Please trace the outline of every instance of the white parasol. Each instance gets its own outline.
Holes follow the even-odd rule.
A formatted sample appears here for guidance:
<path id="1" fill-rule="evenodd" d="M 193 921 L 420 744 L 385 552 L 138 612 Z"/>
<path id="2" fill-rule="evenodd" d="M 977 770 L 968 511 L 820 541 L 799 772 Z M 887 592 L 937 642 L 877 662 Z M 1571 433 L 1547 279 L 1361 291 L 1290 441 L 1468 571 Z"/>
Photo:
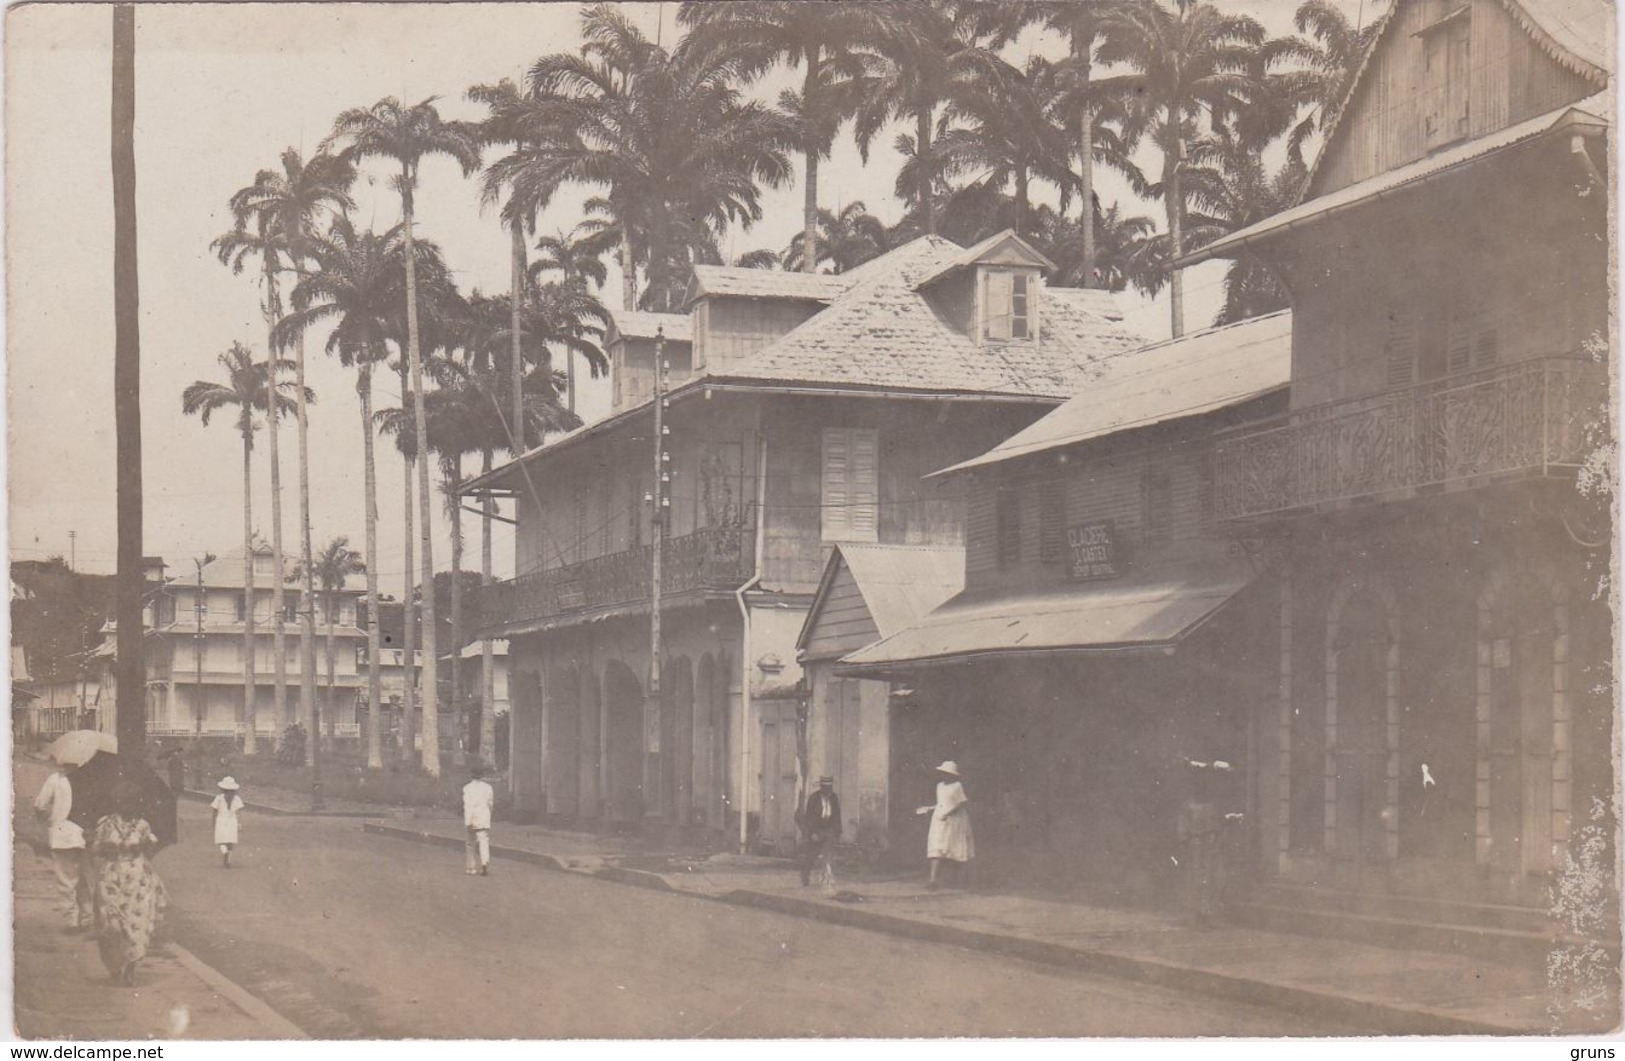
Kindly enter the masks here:
<path id="1" fill-rule="evenodd" d="M 117 739 L 111 734 L 88 730 L 75 730 L 64 734 L 53 741 L 46 749 L 46 754 L 52 761 L 65 766 L 81 766 L 99 752 L 117 753 Z"/>

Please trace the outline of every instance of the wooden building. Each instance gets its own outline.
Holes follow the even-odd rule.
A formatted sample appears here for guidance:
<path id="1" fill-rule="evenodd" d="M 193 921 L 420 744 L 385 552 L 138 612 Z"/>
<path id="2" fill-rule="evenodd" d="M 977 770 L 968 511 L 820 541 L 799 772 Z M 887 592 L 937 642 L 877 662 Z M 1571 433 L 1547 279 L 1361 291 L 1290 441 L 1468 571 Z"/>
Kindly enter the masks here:
<path id="1" fill-rule="evenodd" d="M 893 703 L 890 740 L 913 759 L 913 770 L 899 770 L 892 801 L 910 807 L 931 801 L 931 765 L 954 759 L 964 773 L 984 880 L 1064 883 L 1103 898 L 1139 903 L 1161 897 L 1173 883 L 1176 820 L 1188 758 L 1246 763 L 1248 706 L 1272 688 L 1267 668 L 1274 596 L 1265 563 L 1210 532 L 1209 450 L 1214 433 L 1278 415 L 1285 407 L 1290 355 L 1291 315 L 1282 313 L 1148 347 L 1121 359 L 1065 405 L 984 454 L 940 473 L 968 490 L 964 590 L 920 621 L 841 658 L 835 674 L 890 682 L 910 692 Z M 893 839 L 923 856 L 924 824 Z"/>
<path id="2" fill-rule="evenodd" d="M 959 488 L 921 481 L 945 461 L 969 458 L 1031 423 L 1097 371 L 1097 365 L 1137 346 L 1111 294 L 1044 287 L 1045 259 L 1010 233 L 967 249 L 936 237 L 924 237 L 840 276 L 700 266 L 687 316 L 621 315 L 610 340 L 620 372 L 634 375 L 669 366 L 658 463 L 652 386 L 635 378 L 620 381 L 618 411 L 472 481 L 468 489 L 517 499 L 517 577 L 481 594 L 480 633 L 509 639 L 511 665 L 513 785 L 518 806 L 535 814 L 627 827 L 686 828 L 782 849 L 795 842 L 782 776 L 806 767 L 796 753 L 803 695 L 795 642 L 835 544 L 848 542 L 944 547 L 961 545 L 963 501 Z M 652 534 L 662 532 L 660 696 L 650 699 Z M 651 501 L 670 499 L 659 524 Z"/>
<path id="3" fill-rule="evenodd" d="M 1507 905 L 1544 913 L 1590 837 L 1614 837 L 1612 625 L 1603 586 L 1609 564 L 1609 502 L 1587 494 L 1589 466 L 1607 455 L 1609 181 L 1613 6 L 1596 0 L 1400 0 L 1391 8 L 1297 206 L 1219 241 L 1193 257 L 1256 255 L 1289 281 L 1293 303 L 1292 404 L 1278 423 L 1225 436 L 1214 448 L 1213 518 L 1238 540 L 1271 557 L 1280 572 L 1275 692 L 1254 714 L 1259 861 L 1285 892 L 1366 902 L 1367 913 L 1401 910 L 1409 917 L 1524 929 L 1536 921 L 1508 922 Z"/>

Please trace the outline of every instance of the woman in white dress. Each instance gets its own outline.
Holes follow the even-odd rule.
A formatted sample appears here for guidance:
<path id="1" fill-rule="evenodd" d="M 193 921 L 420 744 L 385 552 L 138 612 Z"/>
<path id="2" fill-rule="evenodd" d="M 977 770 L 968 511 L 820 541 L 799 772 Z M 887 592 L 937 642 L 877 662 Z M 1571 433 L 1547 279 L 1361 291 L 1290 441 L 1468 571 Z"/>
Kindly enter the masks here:
<path id="1" fill-rule="evenodd" d="M 230 868 L 231 851 L 238 841 L 238 817 L 245 804 L 238 794 L 239 784 L 229 775 L 218 783 L 219 793 L 211 804 L 214 814 L 214 841 L 222 854 L 222 868 Z"/>
<path id="2" fill-rule="evenodd" d="M 931 814 L 927 843 L 927 855 L 930 867 L 928 889 L 939 887 L 939 870 L 944 859 L 962 867 L 974 857 L 974 844 L 968 808 L 968 801 L 956 762 L 949 760 L 936 767 L 938 778 L 935 805 L 917 808 L 917 815 Z"/>

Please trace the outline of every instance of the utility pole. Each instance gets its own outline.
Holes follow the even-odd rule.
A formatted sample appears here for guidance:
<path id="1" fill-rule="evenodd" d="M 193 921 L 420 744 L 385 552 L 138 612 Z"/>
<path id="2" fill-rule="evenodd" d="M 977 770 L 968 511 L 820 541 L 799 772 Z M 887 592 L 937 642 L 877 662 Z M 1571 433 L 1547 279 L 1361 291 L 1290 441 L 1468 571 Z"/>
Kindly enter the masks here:
<path id="1" fill-rule="evenodd" d="M 217 558 L 211 553 L 206 553 L 202 558 L 193 558 L 196 569 L 196 599 L 194 607 L 196 624 L 194 639 L 194 650 L 196 679 L 194 711 L 196 735 L 201 738 L 205 713 L 203 673 L 204 641 L 204 621 L 207 610 L 203 573 L 204 568 Z"/>
<path id="2" fill-rule="evenodd" d="M 69 567 L 70 571 L 76 571 L 76 530 L 70 530 L 68 534 L 70 541 L 70 552 Z"/>
<path id="3" fill-rule="evenodd" d="M 660 678 L 662 653 L 661 622 L 663 545 L 670 518 L 670 453 L 666 443 L 670 429 L 666 423 L 668 363 L 665 356 L 663 326 L 657 329 L 654 356 L 655 379 L 654 392 L 654 490 L 650 498 L 653 508 L 651 539 L 650 657 L 645 714 L 645 814 L 653 817 L 664 812 L 661 783 L 663 750 L 661 746 L 662 715 Z"/>

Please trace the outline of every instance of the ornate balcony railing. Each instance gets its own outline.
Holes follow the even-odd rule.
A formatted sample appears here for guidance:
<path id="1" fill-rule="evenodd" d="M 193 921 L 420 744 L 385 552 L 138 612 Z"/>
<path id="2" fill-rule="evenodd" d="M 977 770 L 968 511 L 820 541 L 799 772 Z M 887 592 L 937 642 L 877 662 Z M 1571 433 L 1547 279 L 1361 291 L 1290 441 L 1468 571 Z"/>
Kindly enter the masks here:
<path id="1" fill-rule="evenodd" d="M 1606 369 L 1592 361 L 1565 357 L 1525 361 L 1369 397 L 1332 403 L 1300 411 L 1286 425 L 1240 433 L 1216 441 L 1212 454 L 1213 516 L 1220 521 L 1247 519 L 1302 510 L 1311 511 L 1361 499 L 1390 499 L 1422 487 L 1471 484 L 1510 475 L 1543 475 L 1571 471 L 1586 458 L 1591 426 L 1605 421 Z"/>
<path id="2" fill-rule="evenodd" d="M 595 613 L 603 609 L 648 603 L 651 593 L 652 546 L 646 545 L 571 565 L 524 575 L 480 589 L 477 599 L 478 626 L 482 634 L 497 635 L 523 624 Z M 662 562 L 662 594 L 663 598 L 700 591 L 731 591 L 750 576 L 753 569 L 754 527 L 748 520 L 737 525 L 708 527 L 664 542 Z"/>

